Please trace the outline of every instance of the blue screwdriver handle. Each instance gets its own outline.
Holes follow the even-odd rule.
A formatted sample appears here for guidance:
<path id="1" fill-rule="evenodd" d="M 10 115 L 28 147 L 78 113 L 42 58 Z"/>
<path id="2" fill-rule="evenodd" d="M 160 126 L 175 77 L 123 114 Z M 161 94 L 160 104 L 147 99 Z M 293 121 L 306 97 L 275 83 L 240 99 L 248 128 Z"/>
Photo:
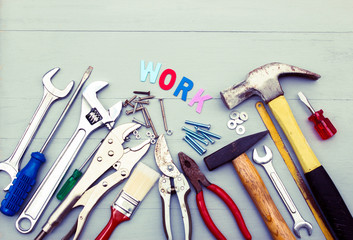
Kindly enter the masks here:
<path id="1" fill-rule="evenodd" d="M 33 152 L 31 155 L 31 159 L 23 169 L 17 173 L 16 178 L 13 180 L 12 185 L 1 203 L 0 211 L 4 214 L 8 216 L 14 216 L 19 210 L 21 206 L 31 190 L 36 181 L 36 177 L 39 169 L 42 164 L 46 161 L 44 154 L 37 152 Z"/>

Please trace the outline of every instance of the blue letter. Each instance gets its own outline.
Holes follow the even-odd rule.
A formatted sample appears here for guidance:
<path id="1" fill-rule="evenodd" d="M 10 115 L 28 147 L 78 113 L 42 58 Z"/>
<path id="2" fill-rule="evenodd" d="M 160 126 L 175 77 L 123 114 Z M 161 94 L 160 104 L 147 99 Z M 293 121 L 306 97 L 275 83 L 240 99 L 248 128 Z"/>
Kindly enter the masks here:
<path id="1" fill-rule="evenodd" d="M 181 91 L 183 92 L 182 95 L 181 99 L 184 101 L 186 101 L 187 97 L 187 93 L 192 89 L 194 84 L 193 83 L 191 80 L 185 77 L 183 77 L 178 86 L 173 95 L 177 97 Z M 185 82 L 187 85 L 188 86 L 184 86 Z"/>

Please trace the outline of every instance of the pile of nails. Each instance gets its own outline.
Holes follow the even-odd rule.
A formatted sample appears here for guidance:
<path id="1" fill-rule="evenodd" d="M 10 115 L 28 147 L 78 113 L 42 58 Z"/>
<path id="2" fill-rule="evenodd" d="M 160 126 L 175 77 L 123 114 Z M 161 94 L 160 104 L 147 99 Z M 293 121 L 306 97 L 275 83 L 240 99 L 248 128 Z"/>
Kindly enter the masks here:
<path id="1" fill-rule="evenodd" d="M 129 110 L 125 110 L 127 115 L 134 114 L 139 111 L 141 111 L 143 116 L 144 120 L 140 120 L 134 117 L 133 117 L 132 121 L 142 125 L 146 127 L 146 128 L 150 128 L 151 127 L 153 132 L 152 136 L 155 136 L 151 139 L 151 143 L 155 143 L 155 141 L 152 141 L 154 139 L 159 137 L 159 136 L 154 125 L 147 109 L 144 105 L 149 105 L 149 99 L 152 99 L 156 97 L 151 95 L 150 96 L 150 91 L 135 91 L 132 93 L 136 94 L 147 95 L 143 97 L 137 97 L 139 96 L 135 95 L 129 99 L 125 100 L 124 104 L 123 102 L 123 107 L 131 106 L 133 108 Z M 159 99 L 161 107 L 162 114 L 164 125 L 165 130 L 167 134 L 168 135 L 172 135 L 173 131 L 169 129 L 167 125 L 164 107 L 163 99 Z"/>
<path id="2" fill-rule="evenodd" d="M 245 133 L 245 127 L 242 125 L 241 124 L 248 120 L 248 114 L 245 112 L 240 112 L 234 111 L 229 114 L 230 119 L 227 124 L 228 128 L 232 130 L 235 129 L 236 133 L 239 135 L 241 135 Z"/>
<path id="3" fill-rule="evenodd" d="M 222 137 L 212 132 L 208 131 L 211 127 L 211 125 L 209 124 L 205 124 L 187 120 L 184 123 L 194 126 L 194 127 L 196 131 L 194 131 L 188 128 L 183 126 L 182 128 L 186 133 L 186 134 L 183 138 L 183 140 L 189 144 L 199 155 L 203 155 L 207 150 L 199 144 L 199 142 L 206 146 L 208 146 L 209 143 L 213 144 L 216 142 L 211 138 L 219 139 Z"/>

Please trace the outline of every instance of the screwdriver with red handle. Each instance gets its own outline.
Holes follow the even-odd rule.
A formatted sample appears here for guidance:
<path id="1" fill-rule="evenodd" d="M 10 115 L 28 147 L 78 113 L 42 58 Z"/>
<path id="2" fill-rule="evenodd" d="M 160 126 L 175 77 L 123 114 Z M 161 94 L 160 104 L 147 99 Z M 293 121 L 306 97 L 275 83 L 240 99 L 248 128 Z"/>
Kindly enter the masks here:
<path id="1" fill-rule="evenodd" d="M 315 129 L 323 140 L 329 139 L 331 137 L 336 134 L 337 131 L 329 119 L 323 116 L 323 111 L 321 108 L 319 111 L 315 111 L 311 105 L 308 100 L 302 92 L 299 92 L 298 95 L 300 99 L 308 108 L 311 112 L 312 114 L 308 119 L 312 122 L 314 123 L 314 127 Z"/>

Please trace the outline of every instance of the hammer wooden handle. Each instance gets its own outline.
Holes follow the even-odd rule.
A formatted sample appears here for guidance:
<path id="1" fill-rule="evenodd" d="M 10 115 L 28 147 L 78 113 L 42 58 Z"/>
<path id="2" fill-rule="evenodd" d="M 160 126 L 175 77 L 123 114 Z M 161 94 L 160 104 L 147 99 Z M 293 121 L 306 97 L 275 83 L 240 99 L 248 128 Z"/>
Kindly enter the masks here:
<path id="1" fill-rule="evenodd" d="M 353 218 L 349 210 L 339 192 L 331 179 L 316 157 L 306 140 L 298 125 L 288 104 L 284 96 L 280 96 L 269 102 L 268 104 L 275 117 L 288 139 L 303 169 L 305 176 L 316 199 L 322 211 L 338 239 L 343 240 L 349 240 L 353 239 Z"/>
<path id="2" fill-rule="evenodd" d="M 289 228 L 286 223 L 273 201 L 265 185 L 256 169 L 246 154 L 245 152 L 232 161 L 233 165 L 237 172 L 245 188 L 255 204 L 272 236 L 276 240 L 295 240 L 295 237 Z"/>

